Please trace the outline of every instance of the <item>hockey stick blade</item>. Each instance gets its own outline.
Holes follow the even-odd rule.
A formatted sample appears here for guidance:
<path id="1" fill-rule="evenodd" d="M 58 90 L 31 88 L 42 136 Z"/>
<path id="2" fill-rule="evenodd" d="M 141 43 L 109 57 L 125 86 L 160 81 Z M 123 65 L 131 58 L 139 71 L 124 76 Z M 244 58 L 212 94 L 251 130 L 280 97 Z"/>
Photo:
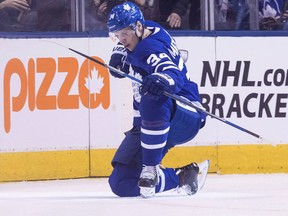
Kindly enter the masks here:
<path id="1" fill-rule="evenodd" d="M 261 136 L 253 132 L 233 123 L 229 121 L 211 113 L 207 111 L 202 107 L 200 107 L 194 104 L 193 103 L 182 98 L 177 95 L 168 93 L 169 92 L 164 92 L 164 95 L 171 98 L 176 101 L 180 102 L 197 110 L 198 111 L 202 112 L 209 116 L 218 120 L 239 130 L 257 138 L 274 146 L 278 145 L 274 142 L 269 141 Z M 56 44 L 65 48 L 77 54 L 94 62 L 107 68 L 112 71 L 117 73 L 128 78 L 141 84 L 143 82 L 142 81 L 111 66 L 98 60 L 91 57 L 74 49 L 65 46 L 55 42 L 50 41 L 46 41 Z"/>

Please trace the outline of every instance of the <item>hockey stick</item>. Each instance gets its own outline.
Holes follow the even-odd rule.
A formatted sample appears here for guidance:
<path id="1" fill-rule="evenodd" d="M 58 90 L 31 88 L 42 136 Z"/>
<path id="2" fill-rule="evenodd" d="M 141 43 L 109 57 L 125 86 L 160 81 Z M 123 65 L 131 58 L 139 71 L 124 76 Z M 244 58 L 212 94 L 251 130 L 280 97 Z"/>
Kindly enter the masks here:
<path id="1" fill-rule="evenodd" d="M 231 122 L 214 114 L 207 111 L 202 107 L 200 107 L 196 105 L 191 102 L 184 99 L 177 95 L 166 92 L 164 92 L 164 95 L 171 98 L 176 101 L 180 102 L 188 106 L 206 114 L 207 115 L 231 126 L 239 130 L 257 138 L 263 141 L 271 144 L 275 147 L 277 145 L 273 142 L 269 141 L 261 136 L 251 131 Z M 76 50 L 55 42 L 51 42 L 68 49 L 73 52 L 96 63 L 105 67 L 112 71 L 117 73 L 118 74 L 126 77 L 141 84 L 143 82 L 142 81 L 111 66 L 107 64 L 102 62 Z"/>

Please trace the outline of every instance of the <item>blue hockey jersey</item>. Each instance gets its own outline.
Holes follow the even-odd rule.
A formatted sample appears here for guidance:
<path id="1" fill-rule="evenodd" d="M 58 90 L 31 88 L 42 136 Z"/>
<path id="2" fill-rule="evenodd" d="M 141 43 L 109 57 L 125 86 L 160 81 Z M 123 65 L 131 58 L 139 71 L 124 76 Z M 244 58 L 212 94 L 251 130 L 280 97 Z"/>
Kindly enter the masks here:
<path id="1" fill-rule="evenodd" d="M 144 77 L 153 73 L 163 73 L 167 74 L 174 79 L 176 87 L 176 94 L 184 97 L 191 101 L 196 101 L 200 102 L 200 98 L 197 84 L 190 80 L 188 75 L 186 66 L 183 60 L 180 55 L 179 51 L 174 40 L 165 29 L 158 24 L 152 21 L 146 21 L 146 25 L 148 29 L 153 32 L 148 37 L 140 41 L 137 45 L 133 52 L 127 50 L 128 54 L 127 59 L 133 69 L 135 77 L 140 80 L 143 80 Z M 138 107 L 141 99 L 141 95 L 139 94 L 139 90 L 140 84 L 133 81 L 133 90 L 134 100 L 133 104 L 134 110 L 134 125 L 141 125 L 141 118 Z"/>

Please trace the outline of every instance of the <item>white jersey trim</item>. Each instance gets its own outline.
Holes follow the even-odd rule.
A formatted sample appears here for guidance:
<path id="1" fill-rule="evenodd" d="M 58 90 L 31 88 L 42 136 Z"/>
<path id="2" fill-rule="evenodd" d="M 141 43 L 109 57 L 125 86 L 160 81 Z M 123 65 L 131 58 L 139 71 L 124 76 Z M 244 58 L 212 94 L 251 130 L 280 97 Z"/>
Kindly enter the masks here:
<path id="1" fill-rule="evenodd" d="M 142 142 L 141 141 L 141 146 L 146 149 L 149 149 L 150 150 L 163 148 L 166 144 L 166 140 L 164 143 L 156 144 L 146 144 Z"/>
<path id="2" fill-rule="evenodd" d="M 141 132 L 147 135 L 163 135 L 167 133 L 170 129 L 170 127 L 165 128 L 167 129 L 161 130 L 149 130 L 142 128 L 141 127 Z"/>

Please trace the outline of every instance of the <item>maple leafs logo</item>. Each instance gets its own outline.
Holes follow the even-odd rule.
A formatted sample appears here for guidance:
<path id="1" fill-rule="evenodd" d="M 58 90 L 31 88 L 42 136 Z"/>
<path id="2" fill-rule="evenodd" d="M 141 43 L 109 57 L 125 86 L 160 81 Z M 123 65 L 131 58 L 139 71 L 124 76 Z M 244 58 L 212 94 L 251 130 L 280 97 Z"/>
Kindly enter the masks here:
<path id="1" fill-rule="evenodd" d="M 131 8 L 129 4 L 124 4 L 123 9 L 129 11 Z"/>
<path id="2" fill-rule="evenodd" d="M 134 75 L 134 77 L 138 80 L 143 81 L 142 75 L 139 73 L 135 72 Z"/>
<path id="3" fill-rule="evenodd" d="M 99 76 L 99 74 L 98 70 L 94 67 L 92 71 L 91 69 L 91 75 L 92 76 L 85 78 L 85 85 L 86 87 L 89 91 L 90 92 L 94 94 L 94 99 L 96 100 L 97 93 L 98 94 L 100 94 L 101 90 L 102 89 L 104 85 L 103 81 L 104 77 Z M 88 87 L 90 86 L 90 88 Z M 90 85 L 89 84 L 90 82 Z"/>
<path id="4" fill-rule="evenodd" d="M 133 95 L 134 98 L 139 104 L 141 100 L 141 96 L 139 91 L 141 84 L 141 83 L 134 81 L 132 81 Z M 140 74 L 136 72 L 134 75 L 135 78 L 142 81 L 142 77 L 141 74 Z"/>

